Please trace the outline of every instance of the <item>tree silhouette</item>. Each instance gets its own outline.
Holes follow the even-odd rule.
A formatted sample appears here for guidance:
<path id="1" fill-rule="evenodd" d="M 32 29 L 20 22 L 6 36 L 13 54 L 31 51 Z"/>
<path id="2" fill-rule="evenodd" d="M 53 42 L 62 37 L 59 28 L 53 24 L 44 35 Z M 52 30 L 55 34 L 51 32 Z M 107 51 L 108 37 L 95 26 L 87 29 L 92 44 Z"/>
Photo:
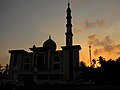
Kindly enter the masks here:
<path id="1" fill-rule="evenodd" d="M 101 56 L 100 56 L 98 62 L 99 60 L 99 62 L 101 65 L 102 68 L 104 66 L 106 62 L 105 58 L 104 58 Z"/>
<path id="2" fill-rule="evenodd" d="M 7 63 L 6 66 L 2 66 L 0 63 L 0 75 L 4 75 L 8 74 L 9 67 Z"/>
<path id="3" fill-rule="evenodd" d="M 9 68 L 8 64 L 6 64 L 3 74 L 7 74 L 8 72 L 8 68 Z"/>
<path id="4" fill-rule="evenodd" d="M 0 63 L 0 74 L 1 76 L 3 70 L 2 67 L 3 67 Z"/>
<path id="5" fill-rule="evenodd" d="M 93 67 L 94 68 L 96 64 L 96 60 L 94 59 L 93 58 L 91 67 Z"/>
<path id="6" fill-rule="evenodd" d="M 107 60 L 101 56 L 98 58 L 98 60 L 93 59 L 92 61 L 93 63 L 91 67 L 86 66 L 84 62 L 80 62 L 80 68 L 79 66 L 80 76 L 80 80 L 82 80 L 82 82 L 89 81 L 89 80 L 93 81 L 97 84 L 109 84 L 111 85 L 116 84 L 120 85 L 120 69 L 119 71 L 120 67 L 120 57 L 119 57 L 115 60 L 114 60 L 111 59 Z M 97 60 L 100 65 L 100 67 L 94 68 Z"/>

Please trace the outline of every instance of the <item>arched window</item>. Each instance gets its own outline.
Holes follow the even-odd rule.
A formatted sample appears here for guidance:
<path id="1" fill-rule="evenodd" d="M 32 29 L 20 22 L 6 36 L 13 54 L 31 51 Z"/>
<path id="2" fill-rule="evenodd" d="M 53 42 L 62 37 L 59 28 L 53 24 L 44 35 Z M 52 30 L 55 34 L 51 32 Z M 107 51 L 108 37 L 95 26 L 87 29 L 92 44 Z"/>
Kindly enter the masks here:
<path id="1" fill-rule="evenodd" d="M 39 53 L 37 56 L 37 65 L 36 63 L 38 70 L 44 70 L 44 63 L 45 57 L 44 53 Z"/>
<path id="2" fill-rule="evenodd" d="M 54 59 L 54 71 L 59 71 L 60 69 L 60 57 L 59 56 L 55 56 Z"/>

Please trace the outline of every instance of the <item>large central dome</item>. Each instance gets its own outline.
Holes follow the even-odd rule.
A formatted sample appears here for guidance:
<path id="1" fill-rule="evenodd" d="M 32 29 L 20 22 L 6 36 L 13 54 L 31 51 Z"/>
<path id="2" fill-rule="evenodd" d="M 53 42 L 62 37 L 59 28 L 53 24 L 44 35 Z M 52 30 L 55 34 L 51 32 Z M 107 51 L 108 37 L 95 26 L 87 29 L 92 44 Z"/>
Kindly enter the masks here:
<path id="1" fill-rule="evenodd" d="M 51 36 L 48 37 L 50 38 L 43 43 L 43 47 L 48 48 L 50 48 L 50 50 L 55 51 L 56 49 L 56 44 L 51 38 Z"/>

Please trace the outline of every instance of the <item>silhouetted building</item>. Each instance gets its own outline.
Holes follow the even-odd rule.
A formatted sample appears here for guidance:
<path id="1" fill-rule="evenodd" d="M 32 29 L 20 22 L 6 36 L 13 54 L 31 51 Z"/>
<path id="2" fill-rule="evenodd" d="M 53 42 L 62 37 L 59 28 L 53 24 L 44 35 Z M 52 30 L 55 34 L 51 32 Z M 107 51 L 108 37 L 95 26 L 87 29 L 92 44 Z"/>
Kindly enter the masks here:
<path id="1" fill-rule="evenodd" d="M 28 48 L 33 52 L 28 52 L 24 50 L 10 50 L 9 53 L 11 54 L 10 59 L 10 66 L 9 75 L 11 79 L 16 79 L 20 80 L 22 79 L 25 81 L 32 81 L 38 83 L 49 81 L 63 81 L 72 80 L 70 81 L 76 80 L 78 79 L 78 75 L 79 59 L 79 50 L 81 50 L 81 49 L 80 45 L 73 45 L 72 42 L 72 37 L 73 37 L 71 20 L 72 18 L 71 14 L 70 3 L 68 3 L 68 7 L 66 13 L 67 11 L 67 18 L 66 16 L 67 22 L 66 26 L 67 30 L 65 34 L 66 36 L 66 46 L 61 46 L 62 50 L 56 50 L 57 45 L 56 44 L 51 38 L 51 36 L 49 36 L 48 40 L 47 40 L 43 43 L 43 47 L 36 47 L 35 44 L 32 48 Z"/>

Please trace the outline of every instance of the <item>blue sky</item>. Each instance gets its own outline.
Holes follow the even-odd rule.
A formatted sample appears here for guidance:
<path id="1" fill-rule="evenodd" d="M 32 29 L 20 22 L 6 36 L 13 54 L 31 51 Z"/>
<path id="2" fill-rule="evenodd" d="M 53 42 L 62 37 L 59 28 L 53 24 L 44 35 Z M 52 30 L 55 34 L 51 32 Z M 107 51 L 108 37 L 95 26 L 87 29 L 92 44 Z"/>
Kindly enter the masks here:
<path id="1" fill-rule="evenodd" d="M 37 46 L 42 46 L 43 42 L 48 39 L 49 34 L 51 34 L 52 38 L 56 43 L 58 45 L 56 49 L 61 49 L 60 47 L 64 45 L 65 45 L 66 19 L 66 14 L 67 4 L 68 0 L 0 0 L 0 53 L 0 63 L 4 65 L 5 64 L 9 62 L 9 55 L 8 50 L 17 49 L 24 49 L 29 52 L 29 48 L 33 46 L 34 44 Z M 70 0 L 72 12 L 73 36 L 74 34 L 73 39 L 74 44 L 80 44 L 82 48 L 81 52 L 80 53 L 80 60 L 85 61 L 83 62 L 89 63 L 89 54 L 88 47 L 90 43 L 92 47 L 92 58 L 96 58 L 101 55 L 108 59 L 111 58 L 117 58 L 120 54 L 120 35 L 119 37 L 120 31 L 120 0 Z M 89 42 L 91 41 L 91 38 L 93 42 Z"/>

